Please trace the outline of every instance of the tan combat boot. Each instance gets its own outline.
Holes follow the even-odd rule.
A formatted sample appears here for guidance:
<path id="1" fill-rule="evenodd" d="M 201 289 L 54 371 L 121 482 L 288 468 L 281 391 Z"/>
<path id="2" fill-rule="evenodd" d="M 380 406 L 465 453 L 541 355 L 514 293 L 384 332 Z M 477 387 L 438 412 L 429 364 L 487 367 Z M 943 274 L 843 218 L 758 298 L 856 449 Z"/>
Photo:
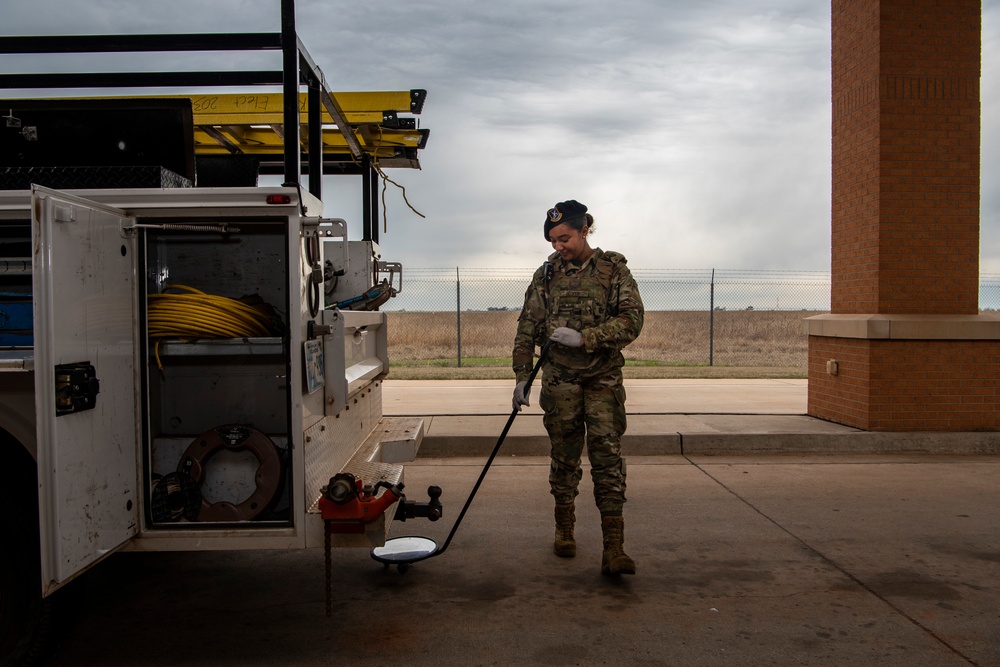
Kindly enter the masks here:
<path id="1" fill-rule="evenodd" d="M 574 538 L 575 508 L 573 503 L 567 504 L 556 504 L 555 509 L 555 520 L 556 526 L 555 531 L 554 552 L 557 556 L 564 557 L 574 557 L 576 553 L 576 546 Z"/>
<path id="2" fill-rule="evenodd" d="M 624 531 L 624 521 L 622 516 L 602 516 L 603 543 L 604 547 L 601 570 L 603 574 L 609 575 L 628 574 L 635 574 L 635 562 L 623 551 Z"/>

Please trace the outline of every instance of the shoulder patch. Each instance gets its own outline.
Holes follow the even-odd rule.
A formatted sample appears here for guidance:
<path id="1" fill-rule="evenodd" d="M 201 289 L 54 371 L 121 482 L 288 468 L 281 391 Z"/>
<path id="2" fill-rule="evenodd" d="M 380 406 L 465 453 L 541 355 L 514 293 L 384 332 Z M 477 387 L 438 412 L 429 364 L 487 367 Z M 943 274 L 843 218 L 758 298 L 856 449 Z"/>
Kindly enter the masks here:
<path id="1" fill-rule="evenodd" d="M 627 263 L 625 256 L 620 253 L 612 251 L 606 251 L 601 258 L 614 264 L 620 264 L 622 265 Z"/>

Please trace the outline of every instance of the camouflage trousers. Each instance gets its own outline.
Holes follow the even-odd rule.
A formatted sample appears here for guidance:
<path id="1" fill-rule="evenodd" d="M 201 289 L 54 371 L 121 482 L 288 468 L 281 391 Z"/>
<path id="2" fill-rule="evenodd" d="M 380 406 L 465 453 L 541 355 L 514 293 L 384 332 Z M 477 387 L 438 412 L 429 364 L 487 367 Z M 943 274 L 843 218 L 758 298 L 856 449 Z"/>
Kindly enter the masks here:
<path id="1" fill-rule="evenodd" d="M 625 393 L 620 370 L 594 377 L 561 377 L 557 373 L 546 372 L 543 377 L 539 403 L 544 412 L 543 422 L 551 442 L 550 490 L 558 504 L 574 503 L 582 477 L 581 458 L 585 444 L 590 464 L 596 504 L 602 516 L 621 515 L 626 492 L 626 466 L 621 454 L 620 439 L 626 429 Z"/>

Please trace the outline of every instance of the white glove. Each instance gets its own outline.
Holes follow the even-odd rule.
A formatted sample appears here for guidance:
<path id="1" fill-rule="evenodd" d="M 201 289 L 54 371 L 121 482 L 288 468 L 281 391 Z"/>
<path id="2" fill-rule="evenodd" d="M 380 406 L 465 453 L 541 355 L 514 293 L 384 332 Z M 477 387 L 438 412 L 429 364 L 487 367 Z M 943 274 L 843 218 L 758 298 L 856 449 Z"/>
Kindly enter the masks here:
<path id="1" fill-rule="evenodd" d="M 559 327 L 554 330 L 550 337 L 550 340 L 564 345 L 568 347 L 581 347 L 583 344 L 583 339 L 581 333 L 573 329 L 565 327 Z"/>
<path id="2" fill-rule="evenodd" d="M 525 393 L 525 389 L 527 385 L 527 381 L 524 381 L 517 383 L 514 389 L 512 403 L 512 408 L 520 412 L 522 409 L 521 405 L 530 405 L 528 397 Z"/>

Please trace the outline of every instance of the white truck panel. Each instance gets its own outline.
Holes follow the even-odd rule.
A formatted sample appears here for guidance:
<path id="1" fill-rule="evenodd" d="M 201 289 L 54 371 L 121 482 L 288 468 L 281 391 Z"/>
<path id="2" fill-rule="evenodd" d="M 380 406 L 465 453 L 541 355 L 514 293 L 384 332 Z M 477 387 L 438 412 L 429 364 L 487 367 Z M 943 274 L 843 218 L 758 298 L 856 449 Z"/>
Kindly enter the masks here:
<path id="1" fill-rule="evenodd" d="M 134 244 L 122 232 L 130 220 L 124 212 L 36 186 L 32 201 L 35 390 L 37 429 L 43 589 L 46 595 L 135 536 L 138 528 L 136 399 L 134 338 L 136 329 Z M 94 367 L 100 387 L 92 408 L 57 415 L 57 365 L 87 363 Z"/>

